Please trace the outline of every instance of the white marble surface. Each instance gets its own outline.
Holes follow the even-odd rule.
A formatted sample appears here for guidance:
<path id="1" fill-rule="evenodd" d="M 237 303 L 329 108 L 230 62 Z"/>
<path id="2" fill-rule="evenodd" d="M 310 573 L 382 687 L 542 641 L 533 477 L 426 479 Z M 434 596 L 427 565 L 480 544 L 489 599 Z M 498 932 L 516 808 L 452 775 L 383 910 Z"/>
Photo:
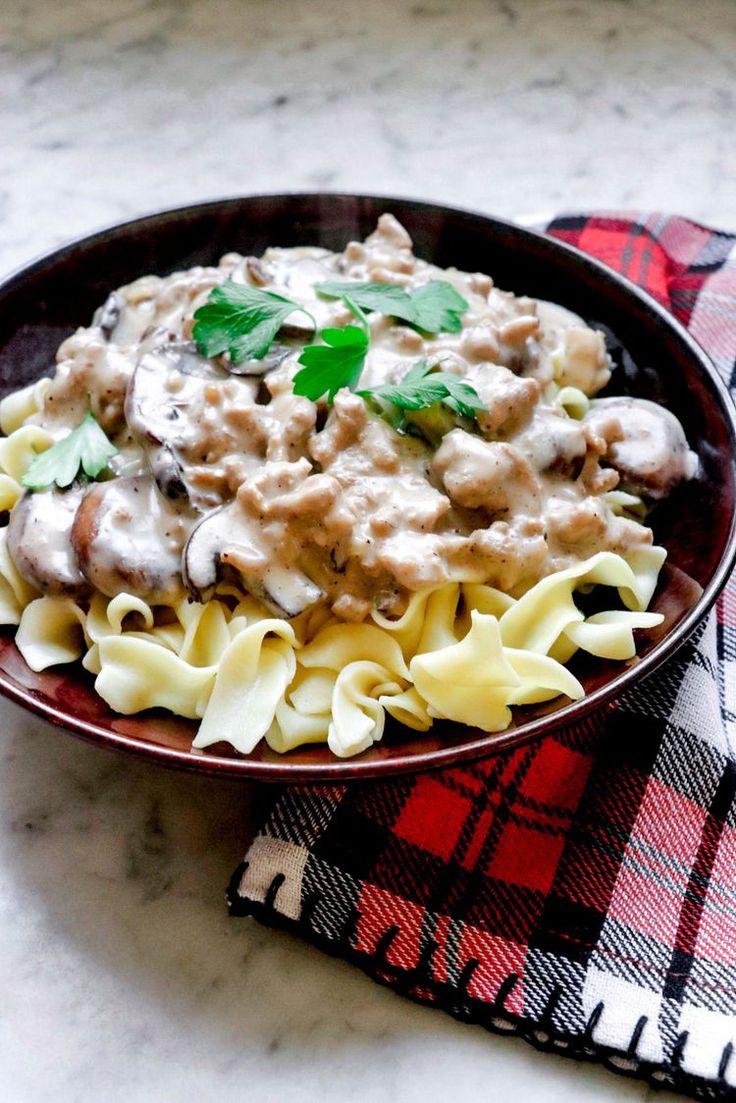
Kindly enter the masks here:
<path id="1" fill-rule="evenodd" d="M 68 0 L 63 4 L 3 0 L 0 20 L 0 272 L 71 235 L 137 212 L 190 200 L 245 191 L 314 188 L 379 191 L 442 199 L 503 214 L 592 206 L 657 206 L 736 229 L 734 106 L 736 99 L 736 7 L 731 0 L 622 0 L 417 0 L 413 2 L 237 0 Z M 296 941 L 226 917 L 222 889 L 249 836 L 252 793 L 246 788 L 172 774 L 83 745 L 2 704 L 0 787 L 0 1098 L 13 1103 L 196 1100 L 420 1100 L 453 1096 L 469 1100 L 589 1101 L 642 1100 L 652 1094 L 642 1085 L 534 1052 L 519 1042 L 490 1036 L 403 1001 Z"/>

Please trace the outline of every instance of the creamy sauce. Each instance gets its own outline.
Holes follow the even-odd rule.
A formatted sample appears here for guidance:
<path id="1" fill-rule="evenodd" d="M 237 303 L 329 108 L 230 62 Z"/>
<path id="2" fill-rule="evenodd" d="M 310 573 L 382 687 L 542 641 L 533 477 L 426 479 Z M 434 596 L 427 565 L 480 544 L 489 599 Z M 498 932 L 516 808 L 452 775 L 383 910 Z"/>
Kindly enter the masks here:
<path id="1" fill-rule="evenodd" d="M 19 570 L 42 589 L 69 593 L 88 583 L 110 596 L 123 590 L 154 600 L 169 600 L 186 584 L 193 597 L 207 598 L 220 578 L 230 575 L 280 614 L 289 616 L 325 598 L 342 618 L 359 622 L 375 607 L 396 614 L 413 590 L 453 580 L 489 583 L 518 594 L 545 575 L 605 549 L 621 552 L 652 542 L 650 528 L 613 513 L 602 496 L 623 481 L 654 500 L 694 473 L 694 457 L 674 416 L 658 407 L 632 399 L 595 400 L 583 421 L 573 419 L 553 401 L 560 387 L 572 385 L 592 399 L 611 376 L 603 336 L 562 307 L 499 291 L 487 275 L 440 269 L 414 257 L 410 238 L 391 215 L 383 215 L 374 234 L 336 254 L 318 248 L 270 249 L 259 259 L 227 254 L 217 267 L 143 278 L 113 294 L 90 326 L 75 333 L 59 348 L 57 369 L 36 421 L 60 438 L 80 422 L 89 405 L 118 449 L 112 481 L 52 496 L 43 548 L 20 507 L 11 515 L 11 553 Z M 334 278 L 385 282 L 411 288 L 439 279 L 448 280 L 469 303 L 460 332 L 427 337 L 378 313 L 369 314 L 371 343 L 360 387 L 400 381 L 417 359 L 427 359 L 472 384 L 485 405 L 474 426 L 442 409 L 421 410 L 409 417 L 422 436 L 401 435 L 354 393 L 340 390 L 331 408 L 294 395 L 291 383 L 312 324 L 295 312 L 265 359 L 231 370 L 226 358 L 202 359 L 191 340 L 192 316 L 213 287 L 229 278 L 283 294 L 307 307 L 320 326 L 346 326 L 353 317 L 342 303 L 317 296 L 314 283 Z"/>

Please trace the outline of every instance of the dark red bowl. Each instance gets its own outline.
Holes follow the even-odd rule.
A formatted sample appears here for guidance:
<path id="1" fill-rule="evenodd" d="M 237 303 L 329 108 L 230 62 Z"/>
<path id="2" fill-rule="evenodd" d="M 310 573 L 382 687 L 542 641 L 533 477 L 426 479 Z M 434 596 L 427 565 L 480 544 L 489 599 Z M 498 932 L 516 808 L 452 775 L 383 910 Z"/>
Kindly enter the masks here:
<path id="1" fill-rule="evenodd" d="M 412 234 L 418 255 L 445 266 L 489 272 L 502 288 L 561 303 L 589 320 L 604 324 L 628 352 L 611 383 L 611 391 L 647 397 L 674 410 L 700 458 L 700 474 L 657 509 L 651 520 L 657 540 L 670 552 L 652 607 L 666 617 L 662 627 L 639 635 L 639 656 L 625 664 L 578 658 L 575 668 L 588 693 L 579 703 L 554 703 L 517 710 L 515 726 L 502 733 L 489 734 L 450 723 L 437 724 L 426 736 L 391 728 L 381 743 L 354 760 L 336 761 L 325 747 L 312 747 L 280 757 L 263 745 L 244 757 L 223 746 L 204 753 L 190 750 L 194 724 L 156 711 L 132 717 L 116 716 L 94 693 L 92 679 L 75 666 L 35 675 L 25 666 L 9 633 L 0 637 L 0 692 L 90 742 L 138 753 L 162 764 L 223 776 L 285 781 L 342 781 L 415 771 L 482 757 L 544 735 L 606 705 L 669 658 L 705 616 L 725 582 L 736 558 L 736 426 L 731 399 L 706 355 L 672 317 L 647 295 L 596 261 L 570 247 L 518 226 L 461 210 L 400 199 L 330 194 L 298 194 L 237 198 L 166 211 L 109 228 L 61 248 L 9 276 L 0 285 L 0 396 L 49 372 L 57 346 L 76 326 L 88 324 L 94 310 L 112 289 L 145 273 L 165 273 L 215 261 L 225 252 L 259 253 L 268 245 L 318 244 L 340 250 L 348 240 L 368 234 L 382 211 L 392 211 Z"/>

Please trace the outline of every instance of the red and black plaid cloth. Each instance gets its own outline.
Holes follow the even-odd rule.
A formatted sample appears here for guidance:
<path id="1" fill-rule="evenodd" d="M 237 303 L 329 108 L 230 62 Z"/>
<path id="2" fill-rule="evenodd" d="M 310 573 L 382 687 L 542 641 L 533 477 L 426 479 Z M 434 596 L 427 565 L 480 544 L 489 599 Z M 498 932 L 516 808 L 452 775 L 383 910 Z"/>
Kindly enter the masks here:
<path id="1" fill-rule="evenodd" d="M 712 618 L 666 667 L 583 727 L 565 731 L 482 763 L 388 783 L 281 790 L 229 889 L 231 913 L 290 927 L 333 954 L 346 958 L 405 995 L 438 1006 L 465 1021 L 520 1035 L 532 1043 L 576 1057 L 606 1061 L 611 1067 L 708 1100 L 736 1094 L 736 603 L 736 579 L 732 579 Z M 674 312 L 711 356 L 733 391 L 736 381 L 736 238 L 675 217 L 609 213 L 556 218 L 547 232 L 592 254 L 640 284 Z"/>

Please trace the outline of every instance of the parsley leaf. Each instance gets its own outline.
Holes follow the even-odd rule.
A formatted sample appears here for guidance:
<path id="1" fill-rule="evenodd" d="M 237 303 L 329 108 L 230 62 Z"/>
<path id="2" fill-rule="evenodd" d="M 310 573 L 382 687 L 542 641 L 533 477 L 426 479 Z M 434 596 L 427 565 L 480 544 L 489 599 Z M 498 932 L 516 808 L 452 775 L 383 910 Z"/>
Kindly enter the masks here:
<path id="1" fill-rule="evenodd" d="M 236 365 L 251 359 L 263 359 L 287 317 L 295 311 L 302 311 L 314 322 L 311 314 L 298 304 L 278 294 L 229 280 L 212 290 L 206 303 L 194 312 L 193 336 L 201 354 L 210 358 L 228 351 L 232 363 Z"/>
<path id="2" fill-rule="evenodd" d="M 458 414 L 472 419 L 476 417 L 478 412 L 486 409 L 474 388 L 451 373 L 433 371 L 434 366 L 426 361 L 418 361 L 399 384 L 388 384 L 369 390 L 358 392 L 363 398 L 380 399 L 404 410 L 419 410 L 441 402 Z"/>
<path id="3" fill-rule="evenodd" d="M 36 457 L 22 478 L 21 483 L 30 490 L 40 490 L 55 484 L 61 488 L 68 487 L 77 477 L 80 467 L 88 477 L 95 478 L 104 469 L 118 450 L 108 439 L 90 411 L 80 424 L 66 437 Z"/>
<path id="4" fill-rule="evenodd" d="M 408 291 L 396 285 L 369 282 L 331 281 L 315 284 L 315 290 L 326 297 L 349 299 L 365 310 L 380 312 L 397 318 L 424 332 L 437 333 L 441 331 L 457 332 L 462 328 L 461 315 L 470 306 L 449 282 L 437 280 Z"/>
<path id="5" fill-rule="evenodd" d="M 369 334 L 361 327 L 350 325 L 343 329 L 328 328 L 321 331 L 321 336 L 325 344 L 305 348 L 298 360 L 303 368 L 293 377 L 293 393 L 316 401 L 327 393 L 327 402 L 332 402 L 337 391 L 343 387 L 353 387 L 357 381 L 363 368 L 369 344 Z"/>
<path id="6" fill-rule="evenodd" d="M 341 281 L 328 281 L 315 284 L 315 290 L 326 297 L 333 298 L 349 298 L 365 310 L 378 312 L 407 320 L 413 320 L 415 313 L 409 294 L 404 288 L 397 285 L 371 282 Z"/>
<path id="7" fill-rule="evenodd" d="M 443 400 L 444 404 L 459 414 L 472 419 L 477 417 L 478 412 L 485 411 L 485 406 L 474 388 L 469 384 L 459 380 L 455 377 L 443 373 L 442 377 L 447 388 L 447 394 Z"/>
<path id="8" fill-rule="evenodd" d="M 413 290 L 411 296 L 417 315 L 416 325 L 420 329 L 430 333 L 445 332 L 459 332 L 462 327 L 461 314 L 469 309 L 469 304 L 455 289 L 451 284 L 445 281 L 432 281 Z"/>

